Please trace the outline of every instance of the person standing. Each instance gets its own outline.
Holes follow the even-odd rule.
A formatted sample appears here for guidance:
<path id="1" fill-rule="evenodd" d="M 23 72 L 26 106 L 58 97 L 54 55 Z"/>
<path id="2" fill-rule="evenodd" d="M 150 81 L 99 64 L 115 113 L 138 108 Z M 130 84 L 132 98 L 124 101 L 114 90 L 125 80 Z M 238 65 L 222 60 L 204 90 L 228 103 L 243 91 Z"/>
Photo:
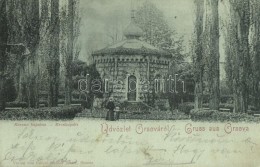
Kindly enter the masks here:
<path id="1" fill-rule="evenodd" d="M 111 97 L 110 96 L 109 101 L 106 106 L 106 107 L 108 110 L 106 118 L 106 120 L 114 121 L 114 113 L 115 105 L 113 101 L 113 98 Z"/>
<path id="2" fill-rule="evenodd" d="M 116 112 L 115 116 L 115 120 L 119 120 L 120 116 L 120 111 L 119 107 L 115 107 L 115 114 Z"/>

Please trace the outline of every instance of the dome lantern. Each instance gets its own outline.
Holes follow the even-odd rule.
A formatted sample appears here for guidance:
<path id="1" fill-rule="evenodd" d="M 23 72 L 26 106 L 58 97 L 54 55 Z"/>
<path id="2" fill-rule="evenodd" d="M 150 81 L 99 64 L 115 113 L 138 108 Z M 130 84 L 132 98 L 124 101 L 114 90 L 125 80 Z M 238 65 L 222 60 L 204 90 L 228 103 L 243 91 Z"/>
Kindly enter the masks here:
<path id="1" fill-rule="evenodd" d="M 134 19 L 135 17 L 134 10 L 132 10 L 131 15 L 131 21 L 130 23 L 124 31 L 124 36 L 128 39 L 139 39 L 143 34 L 143 33 L 142 29 L 135 24 Z"/>

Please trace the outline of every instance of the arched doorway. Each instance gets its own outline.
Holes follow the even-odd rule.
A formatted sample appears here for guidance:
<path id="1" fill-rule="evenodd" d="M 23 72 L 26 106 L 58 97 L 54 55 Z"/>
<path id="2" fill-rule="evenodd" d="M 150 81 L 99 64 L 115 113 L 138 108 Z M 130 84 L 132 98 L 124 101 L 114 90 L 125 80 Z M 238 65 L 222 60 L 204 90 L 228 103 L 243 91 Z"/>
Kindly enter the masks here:
<path id="1" fill-rule="evenodd" d="M 136 77 L 133 75 L 132 75 L 128 77 L 128 101 L 136 101 L 136 88 L 137 90 Z"/>

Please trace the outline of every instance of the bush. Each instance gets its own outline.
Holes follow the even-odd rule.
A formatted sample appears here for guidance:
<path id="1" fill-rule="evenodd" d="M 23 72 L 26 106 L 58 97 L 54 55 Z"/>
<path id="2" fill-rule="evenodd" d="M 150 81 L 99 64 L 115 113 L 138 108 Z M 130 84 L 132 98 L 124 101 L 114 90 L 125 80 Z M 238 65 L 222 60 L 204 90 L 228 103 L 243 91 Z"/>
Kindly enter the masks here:
<path id="1" fill-rule="evenodd" d="M 196 121 L 209 121 L 226 122 L 239 122 L 243 121 L 248 122 L 260 122 L 260 118 L 255 117 L 251 115 L 249 115 L 245 113 L 233 113 L 221 112 L 214 110 L 201 110 L 195 111 L 194 109 L 191 113 L 191 120 Z"/>
<path id="2" fill-rule="evenodd" d="M 180 104 L 178 108 L 179 110 L 180 111 L 188 115 L 189 115 L 191 110 L 194 109 L 194 103 L 189 102 L 185 102 L 187 103 Z"/>
<path id="3" fill-rule="evenodd" d="M 5 97 L 7 102 L 11 102 L 15 100 L 17 96 L 17 94 L 15 86 L 15 82 L 13 78 L 9 78 L 5 83 L 5 84 L 4 88 L 5 86 L 4 92 L 5 90 L 6 97 Z"/>
<path id="4" fill-rule="evenodd" d="M 220 99 L 220 102 L 223 103 L 232 103 L 233 99 L 233 96 L 231 95 L 222 95 Z"/>
<path id="5" fill-rule="evenodd" d="M 46 108 L 48 105 L 48 101 L 46 100 L 39 100 L 39 104 L 42 105 L 44 105 Z"/>
<path id="6" fill-rule="evenodd" d="M 86 100 L 76 99 L 72 99 L 71 102 L 73 104 L 80 104 Z M 58 104 L 65 104 L 65 100 L 63 99 L 59 99 L 58 102 Z"/>
<path id="7" fill-rule="evenodd" d="M 76 115 L 78 113 L 82 111 L 82 109 L 81 107 L 73 106 L 66 106 L 62 107 L 43 108 L 35 109 L 30 109 L 12 110 L 8 110 L 0 113 L 0 119 L 9 120 L 49 120 L 53 119 L 55 120 L 59 120 L 73 119 Z"/>
<path id="8" fill-rule="evenodd" d="M 212 110 L 202 110 L 204 109 L 199 110 L 195 110 L 193 109 L 190 113 L 192 121 L 193 120 L 208 120 L 208 117 L 209 119 L 214 111 Z"/>
<path id="9" fill-rule="evenodd" d="M 24 108 L 28 107 L 28 104 L 25 102 L 14 101 L 12 102 L 8 102 L 6 103 L 6 107 L 20 107 Z"/>
<path id="10" fill-rule="evenodd" d="M 121 112 L 120 117 L 120 119 L 124 119 L 143 120 L 188 120 L 189 118 L 190 117 L 184 114 L 185 113 L 177 112 L 173 113 L 170 111 L 157 111 L 159 110 L 142 111 L 138 112 L 134 111 L 130 111 L 122 110 L 120 107 Z M 96 109 L 92 112 L 92 116 L 95 118 L 104 118 L 106 117 L 107 109 Z"/>

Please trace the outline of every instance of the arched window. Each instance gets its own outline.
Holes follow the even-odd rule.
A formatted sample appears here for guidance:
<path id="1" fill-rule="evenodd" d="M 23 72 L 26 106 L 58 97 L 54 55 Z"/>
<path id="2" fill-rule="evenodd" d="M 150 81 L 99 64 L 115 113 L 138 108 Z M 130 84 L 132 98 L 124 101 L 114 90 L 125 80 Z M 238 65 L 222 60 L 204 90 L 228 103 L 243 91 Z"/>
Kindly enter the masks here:
<path id="1" fill-rule="evenodd" d="M 155 80 L 155 93 L 159 93 L 160 91 L 160 80 L 161 79 L 157 78 Z"/>
<path id="2" fill-rule="evenodd" d="M 166 80 L 163 78 L 161 81 L 162 88 L 162 92 L 165 93 L 166 93 Z"/>

